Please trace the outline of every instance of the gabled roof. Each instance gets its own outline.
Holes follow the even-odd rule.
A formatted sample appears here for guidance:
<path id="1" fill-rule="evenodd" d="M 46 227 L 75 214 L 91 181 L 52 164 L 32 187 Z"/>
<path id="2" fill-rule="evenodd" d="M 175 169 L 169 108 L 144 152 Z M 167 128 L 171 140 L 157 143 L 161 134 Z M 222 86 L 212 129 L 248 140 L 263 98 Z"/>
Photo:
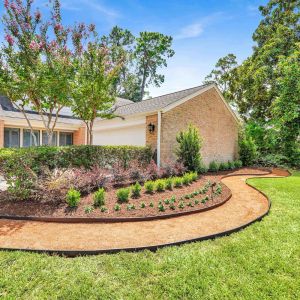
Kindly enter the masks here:
<path id="1" fill-rule="evenodd" d="M 139 102 L 135 102 L 121 106 L 114 112 L 118 115 L 124 116 L 128 115 L 144 113 L 158 111 L 166 107 L 167 106 L 187 97 L 196 93 L 209 86 L 209 84 L 199 86 L 180 91 L 160 96 L 153 98 L 147 99 Z"/>

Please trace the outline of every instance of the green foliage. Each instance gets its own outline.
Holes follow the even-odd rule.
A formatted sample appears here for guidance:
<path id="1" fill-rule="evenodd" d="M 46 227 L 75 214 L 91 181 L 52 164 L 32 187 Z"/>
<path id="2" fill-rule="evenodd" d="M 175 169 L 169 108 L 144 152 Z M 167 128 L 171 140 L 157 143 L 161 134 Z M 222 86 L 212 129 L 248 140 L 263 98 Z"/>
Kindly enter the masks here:
<path id="1" fill-rule="evenodd" d="M 167 190 L 172 190 L 173 188 L 173 179 L 171 176 L 170 178 L 166 178 L 165 181 L 165 186 Z"/>
<path id="2" fill-rule="evenodd" d="M 107 211 L 107 208 L 104 206 L 103 205 L 100 209 L 100 211 L 104 213 L 105 212 Z"/>
<path id="3" fill-rule="evenodd" d="M 155 188 L 157 192 L 161 192 L 165 190 L 165 180 L 163 179 L 159 179 L 155 181 Z"/>
<path id="4" fill-rule="evenodd" d="M 200 151 L 202 144 L 202 138 L 200 137 L 198 129 L 190 123 L 187 130 L 179 132 L 176 138 L 178 145 L 177 149 L 175 151 L 179 161 L 182 161 L 184 165 L 188 170 L 193 171 L 198 171 L 201 165 L 201 156 Z"/>
<path id="5" fill-rule="evenodd" d="M 172 180 L 174 180 L 174 186 L 177 188 L 181 187 L 183 183 L 183 181 L 181 177 L 176 177 Z"/>
<path id="6" fill-rule="evenodd" d="M 147 181 L 146 183 L 145 181 L 144 187 L 146 191 L 146 193 L 152 194 L 154 192 L 155 186 L 155 182 L 151 181 Z"/>
<path id="7" fill-rule="evenodd" d="M 178 207 L 181 209 L 183 209 L 185 206 L 184 202 L 182 201 L 180 201 Z"/>
<path id="8" fill-rule="evenodd" d="M 137 198 L 140 197 L 142 187 L 141 186 L 139 183 L 140 182 L 136 182 L 135 184 L 131 186 L 131 193 L 133 198 Z"/>
<path id="9" fill-rule="evenodd" d="M 133 204 L 129 204 L 128 203 L 127 208 L 128 211 L 135 210 L 135 205 Z"/>
<path id="10" fill-rule="evenodd" d="M 131 161 L 137 161 L 146 167 L 150 162 L 152 154 L 150 148 L 127 146 L 83 146 L 55 147 L 45 146 L 37 147 L 14 149 L 0 149 L 0 170 L 8 184 L 8 190 L 15 198 L 22 199 L 28 199 L 37 187 L 39 179 L 45 169 L 62 169 L 76 167 L 82 167 L 88 169 L 97 166 L 104 168 L 117 164 L 125 168 L 129 165 Z"/>
<path id="11" fill-rule="evenodd" d="M 80 201 L 80 199 L 81 195 L 79 191 L 78 191 L 73 188 L 71 188 L 68 192 L 66 196 L 66 201 L 68 205 L 70 208 L 74 208 L 77 207 Z"/>
<path id="12" fill-rule="evenodd" d="M 228 170 L 229 168 L 228 163 L 226 162 L 221 162 L 219 165 L 219 170 Z"/>
<path id="13" fill-rule="evenodd" d="M 185 173 L 183 177 L 182 176 L 182 181 L 184 185 L 189 185 L 192 181 L 191 174 L 189 173 Z"/>
<path id="14" fill-rule="evenodd" d="M 84 208 L 84 212 L 87 214 L 89 214 L 93 212 L 94 208 L 91 206 L 87 206 Z"/>
<path id="15" fill-rule="evenodd" d="M 104 188 L 99 188 L 98 191 L 95 192 L 93 196 L 94 204 L 94 206 L 99 207 L 105 205 L 105 192 Z"/>
<path id="16" fill-rule="evenodd" d="M 154 203 L 152 202 L 150 202 L 149 206 L 153 208 L 154 207 Z"/>
<path id="17" fill-rule="evenodd" d="M 121 206 L 119 204 L 115 204 L 114 209 L 116 211 L 120 211 L 121 210 Z"/>
<path id="18" fill-rule="evenodd" d="M 118 189 L 116 194 L 117 196 L 118 201 L 121 203 L 123 203 L 128 202 L 129 198 L 130 190 L 129 188 L 120 188 L 122 189 Z"/>
<path id="19" fill-rule="evenodd" d="M 215 161 L 211 161 L 209 165 L 209 171 L 213 172 L 217 172 L 219 169 L 219 164 Z"/>
<path id="20" fill-rule="evenodd" d="M 235 160 L 234 163 L 235 168 L 241 168 L 242 166 L 243 165 L 241 160 Z"/>
<path id="21" fill-rule="evenodd" d="M 160 212 L 164 212 L 165 210 L 165 208 L 163 204 L 159 204 L 158 207 L 158 208 Z"/>
<path id="22" fill-rule="evenodd" d="M 208 169 L 207 166 L 206 166 L 202 163 L 201 163 L 197 171 L 201 174 L 203 174 L 207 173 Z"/>
<path id="23" fill-rule="evenodd" d="M 228 161 L 227 164 L 228 164 L 228 168 L 231 170 L 232 170 L 236 167 L 235 166 L 234 162 L 230 161 Z"/>
<path id="24" fill-rule="evenodd" d="M 254 142 L 252 138 L 250 137 L 247 138 L 242 136 L 239 140 L 239 156 L 244 166 L 248 166 L 253 164 L 254 163 L 256 159 L 258 154 L 257 151 L 257 147 Z"/>
<path id="25" fill-rule="evenodd" d="M 146 205 L 143 201 L 140 205 L 141 208 L 145 208 L 146 206 Z"/>

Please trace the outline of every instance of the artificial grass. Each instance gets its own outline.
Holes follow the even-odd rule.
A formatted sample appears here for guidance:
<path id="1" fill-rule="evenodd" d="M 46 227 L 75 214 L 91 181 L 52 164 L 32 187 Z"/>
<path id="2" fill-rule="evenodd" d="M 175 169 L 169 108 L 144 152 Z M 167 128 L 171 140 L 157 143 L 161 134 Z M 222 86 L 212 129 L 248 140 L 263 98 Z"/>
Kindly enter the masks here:
<path id="1" fill-rule="evenodd" d="M 261 221 L 254 224 L 242 231 L 219 239 L 174 247 L 165 248 L 153 253 L 146 251 L 138 253 L 122 253 L 111 255 L 102 255 L 70 259 L 53 256 L 18 252 L 0 252 L 0 299 L 164 299 L 300 299 L 300 172 L 294 172 L 292 177 L 276 179 L 250 179 L 249 182 L 267 194 L 273 200 L 270 214 Z"/>

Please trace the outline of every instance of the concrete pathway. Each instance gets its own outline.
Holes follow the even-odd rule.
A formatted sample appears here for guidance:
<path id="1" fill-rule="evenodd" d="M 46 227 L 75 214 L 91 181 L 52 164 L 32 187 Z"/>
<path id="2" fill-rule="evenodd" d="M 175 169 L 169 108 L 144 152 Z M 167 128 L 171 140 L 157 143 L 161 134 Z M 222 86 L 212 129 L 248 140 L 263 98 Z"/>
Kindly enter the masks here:
<path id="1" fill-rule="evenodd" d="M 203 238 L 207 236 L 229 231 L 246 224 L 254 220 L 268 212 L 269 206 L 268 200 L 261 193 L 245 184 L 246 179 L 257 175 L 239 175 L 229 177 L 222 179 L 222 182 L 228 186 L 232 192 L 232 198 L 222 206 L 212 210 L 180 217 L 161 220 L 152 221 L 117 223 L 105 223 L 73 224 L 7 220 L 4 219 L 0 220 L 0 248 L 19 249 L 45 250 L 56 251 L 103 251 L 116 249 L 139 248 L 154 246 L 190 240 Z M 275 175 L 264 175 L 259 177 L 274 176 Z"/>

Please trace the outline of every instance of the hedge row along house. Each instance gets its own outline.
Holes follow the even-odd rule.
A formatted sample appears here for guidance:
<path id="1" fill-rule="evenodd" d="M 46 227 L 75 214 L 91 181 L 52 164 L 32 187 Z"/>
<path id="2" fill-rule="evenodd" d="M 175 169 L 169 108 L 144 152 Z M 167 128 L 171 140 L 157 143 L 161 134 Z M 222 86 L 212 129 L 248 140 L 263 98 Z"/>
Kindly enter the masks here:
<path id="1" fill-rule="evenodd" d="M 202 155 L 205 165 L 213 160 L 224 161 L 237 159 L 238 147 L 238 136 L 239 120 L 224 99 L 220 91 L 215 84 L 208 84 L 145 100 L 136 103 L 126 99 L 117 98 L 116 104 L 117 108 L 115 113 L 118 117 L 107 120 L 97 119 L 94 126 L 94 145 L 123 145 L 150 146 L 155 154 L 158 165 L 176 160 L 174 152 L 177 143 L 176 136 L 180 130 L 185 130 L 190 123 L 197 126 L 203 139 Z M 26 121 L 22 113 L 16 110 L 8 99 L 2 96 L 0 100 L 0 147 L 28 147 L 34 144 Z M 66 108 L 61 111 L 52 143 L 58 146 L 86 144 L 86 130 L 82 121 L 74 117 L 70 109 Z M 32 111 L 27 112 L 34 128 L 39 145 L 47 144 L 47 136 L 43 128 L 43 124 L 39 115 Z"/>

